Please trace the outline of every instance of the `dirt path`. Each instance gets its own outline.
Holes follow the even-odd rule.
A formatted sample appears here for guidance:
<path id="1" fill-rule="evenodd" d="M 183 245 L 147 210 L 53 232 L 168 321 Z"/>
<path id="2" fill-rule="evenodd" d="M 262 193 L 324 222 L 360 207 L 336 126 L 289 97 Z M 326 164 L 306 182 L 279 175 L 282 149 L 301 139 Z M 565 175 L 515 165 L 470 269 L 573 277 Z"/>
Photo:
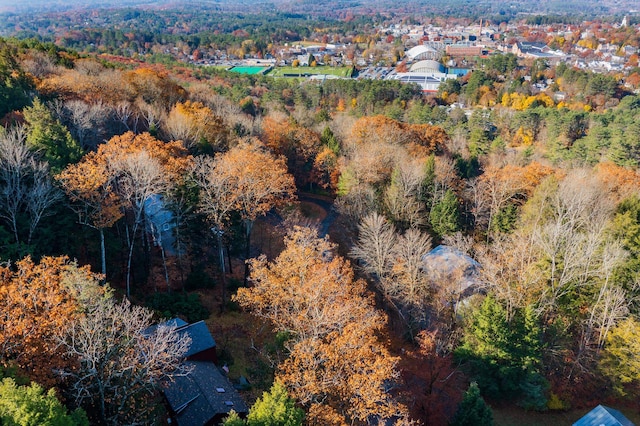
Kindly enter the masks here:
<path id="1" fill-rule="evenodd" d="M 303 203 L 310 203 L 321 208 L 325 213 L 319 225 L 319 237 L 322 238 L 328 234 L 330 226 L 333 224 L 338 216 L 338 214 L 334 207 L 332 198 L 331 197 L 307 193 L 302 193 L 298 195 L 299 201 Z"/>

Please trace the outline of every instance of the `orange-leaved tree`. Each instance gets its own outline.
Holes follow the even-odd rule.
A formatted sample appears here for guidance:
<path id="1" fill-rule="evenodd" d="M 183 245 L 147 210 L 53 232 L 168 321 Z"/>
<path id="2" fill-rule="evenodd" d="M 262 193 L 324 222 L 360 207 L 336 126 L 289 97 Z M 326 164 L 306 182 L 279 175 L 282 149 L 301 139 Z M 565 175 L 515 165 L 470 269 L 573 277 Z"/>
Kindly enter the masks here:
<path id="1" fill-rule="evenodd" d="M 246 243 L 246 259 L 250 258 L 250 237 L 254 222 L 257 218 L 266 214 L 274 208 L 279 207 L 293 200 L 295 189 L 293 177 L 288 173 L 284 158 L 280 157 L 276 158 L 258 141 L 245 141 L 219 157 L 215 159 L 217 171 L 210 175 L 210 179 L 229 179 L 232 192 L 228 199 L 234 210 L 239 212 L 244 223 Z M 248 263 L 245 272 L 245 285 L 248 275 Z"/>
<path id="2" fill-rule="evenodd" d="M 72 203 L 72 207 L 78 215 L 80 223 L 98 230 L 100 237 L 101 260 L 102 274 L 106 279 L 106 252 L 104 231 L 112 226 L 123 216 L 122 207 L 122 201 L 117 195 L 113 186 L 114 176 L 109 173 L 107 165 L 103 157 L 98 156 L 94 151 L 84 157 L 80 163 L 68 165 L 57 177 Z"/>
<path id="3" fill-rule="evenodd" d="M 50 387 L 56 384 L 60 378 L 56 373 L 72 361 L 65 358 L 57 343 L 56 337 L 60 331 L 76 319 L 80 312 L 79 307 L 83 299 L 102 292 L 97 283 L 99 277 L 91 273 L 87 267 L 79 267 L 64 257 L 44 257 L 39 263 L 35 263 L 28 257 L 16 263 L 14 268 L 4 266 L 0 267 L 0 342 L 0 363 L 17 366 L 20 371 L 31 379 L 46 387 Z"/>
<path id="4" fill-rule="evenodd" d="M 131 266 L 136 235 L 143 221 L 146 203 L 154 197 L 166 196 L 177 185 L 181 183 L 187 172 L 191 168 L 192 158 L 180 142 L 162 142 L 147 133 L 137 135 L 132 132 L 128 132 L 122 135 L 111 138 L 107 143 L 100 145 L 95 156 L 87 156 L 81 163 L 88 163 L 87 167 L 91 167 L 91 163 L 100 164 L 111 183 L 113 190 L 123 207 L 130 212 L 131 222 L 131 233 L 128 242 L 127 279 L 126 277 L 127 295 L 130 295 L 130 286 Z"/>
<path id="5" fill-rule="evenodd" d="M 312 425 L 324 422 L 318 417 L 322 413 L 330 412 L 344 423 L 363 424 L 373 416 L 387 418 L 400 412 L 403 408 L 393 403 L 385 388 L 396 379 L 395 361 L 379 337 L 385 325 L 385 316 L 374 308 L 372 298 L 366 293 L 364 280 L 355 280 L 349 263 L 334 253 L 335 245 L 317 237 L 317 233 L 307 228 L 296 227 L 285 239 L 285 250 L 271 263 L 263 256 L 251 261 L 253 287 L 240 289 L 235 298 L 242 306 L 249 309 L 257 316 L 271 321 L 277 331 L 287 333 L 290 337 L 287 346 L 291 355 L 279 366 L 277 377 L 298 401 L 309 410 Z"/>
<path id="6" fill-rule="evenodd" d="M 198 146 L 205 151 L 209 150 L 220 151 L 225 147 L 228 137 L 228 132 L 221 118 L 215 114 L 211 109 L 200 102 L 195 102 L 188 101 L 176 103 L 169 113 L 165 125 L 167 132 L 173 140 L 182 140 L 189 149 L 194 148 Z"/>

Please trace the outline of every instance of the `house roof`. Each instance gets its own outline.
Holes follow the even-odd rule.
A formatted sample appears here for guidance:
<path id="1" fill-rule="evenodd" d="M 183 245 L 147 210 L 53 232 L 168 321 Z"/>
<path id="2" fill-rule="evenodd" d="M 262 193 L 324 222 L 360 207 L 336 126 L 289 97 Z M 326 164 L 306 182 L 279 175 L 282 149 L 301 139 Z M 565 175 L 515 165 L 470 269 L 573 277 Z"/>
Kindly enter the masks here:
<path id="1" fill-rule="evenodd" d="M 635 425 L 619 411 L 602 405 L 599 405 L 593 409 L 572 425 L 574 426 L 633 426 Z"/>
<path id="2" fill-rule="evenodd" d="M 164 322 L 150 326 L 143 331 L 144 336 L 149 336 L 155 332 L 159 326 L 176 327 L 174 328 L 179 329 L 189 324 L 187 322 L 179 318 L 173 318 Z"/>
<path id="3" fill-rule="evenodd" d="M 449 273 L 452 273 L 460 269 L 468 273 L 473 273 L 480 267 L 479 263 L 461 251 L 453 247 L 445 245 L 439 245 L 433 249 L 422 257 L 422 261 L 425 268 L 429 270 L 435 269 Z"/>
<path id="4" fill-rule="evenodd" d="M 191 339 L 191 344 L 189 349 L 185 355 L 186 358 L 201 352 L 215 347 L 216 343 L 203 320 L 198 322 L 181 327 L 176 331 L 181 335 L 187 334 Z"/>
<path id="5" fill-rule="evenodd" d="M 475 260 L 454 247 L 443 245 L 439 245 L 433 249 L 422 257 L 422 271 L 433 278 L 444 278 L 459 277 L 458 283 L 460 292 L 463 293 L 471 287 L 477 287 L 480 283 L 480 278 L 479 274 L 480 264 Z"/>
<path id="6" fill-rule="evenodd" d="M 548 47 L 545 43 L 541 42 L 529 42 L 521 41 L 523 42 L 518 42 L 518 46 L 522 51 L 529 50 L 535 50 L 540 51 L 546 49 L 548 49 Z"/>
<path id="7" fill-rule="evenodd" d="M 166 384 L 165 396 L 175 416 L 178 425 L 187 426 L 201 426 L 208 423 L 217 416 L 225 415 L 232 410 L 241 414 L 248 413 L 247 406 L 230 382 L 219 370 L 214 364 L 208 362 L 194 361 L 185 361 L 185 366 L 192 369 L 191 373 L 185 376 L 175 377 L 172 382 Z"/>

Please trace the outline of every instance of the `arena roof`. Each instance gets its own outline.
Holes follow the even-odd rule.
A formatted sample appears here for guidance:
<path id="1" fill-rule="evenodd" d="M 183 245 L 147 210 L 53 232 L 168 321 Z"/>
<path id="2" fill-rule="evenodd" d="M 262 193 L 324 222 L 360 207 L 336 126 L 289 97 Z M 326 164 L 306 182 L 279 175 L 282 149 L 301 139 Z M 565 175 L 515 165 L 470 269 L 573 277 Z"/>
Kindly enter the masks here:
<path id="1" fill-rule="evenodd" d="M 423 45 L 419 45 L 409 49 L 406 53 L 407 57 L 413 60 L 418 59 L 422 59 L 428 55 L 432 55 L 437 52 L 434 48 L 427 46 Z"/>
<path id="2" fill-rule="evenodd" d="M 410 72 L 431 72 L 438 73 L 443 72 L 443 66 L 439 62 L 432 60 L 424 60 L 414 63 L 410 68 Z"/>

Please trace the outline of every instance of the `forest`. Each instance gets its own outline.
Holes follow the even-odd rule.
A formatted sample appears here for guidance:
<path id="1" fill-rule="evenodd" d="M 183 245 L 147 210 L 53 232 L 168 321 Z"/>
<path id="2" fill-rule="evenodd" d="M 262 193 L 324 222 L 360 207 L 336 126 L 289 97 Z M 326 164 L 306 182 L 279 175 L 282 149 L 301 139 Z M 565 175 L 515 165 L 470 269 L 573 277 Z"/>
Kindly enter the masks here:
<path id="1" fill-rule="evenodd" d="M 205 320 L 219 344 L 220 357 L 236 382 L 242 375 L 253 387 L 243 395 L 252 406 L 245 419 L 232 412 L 224 425 L 508 424 L 514 412 L 546 422 L 572 422 L 598 403 L 612 404 L 637 420 L 640 377 L 640 173 L 640 97 L 612 76 L 505 55 L 482 58 L 478 69 L 459 80 L 448 80 L 436 94 L 424 95 L 419 87 L 394 81 L 346 80 L 308 81 L 239 74 L 174 62 L 164 64 L 96 55 L 87 45 L 8 37 L 0 40 L 0 382 L 0 422 L 19 425 L 160 424 L 167 415 L 161 397 L 162 383 L 188 373 L 180 361 L 191 343 L 170 327 L 148 328 L 164 319 Z M 535 83 L 549 80 L 566 96 L 561 100 L 535 89 Z M 238 43 L 227 27 L 205 43 Z"/>

